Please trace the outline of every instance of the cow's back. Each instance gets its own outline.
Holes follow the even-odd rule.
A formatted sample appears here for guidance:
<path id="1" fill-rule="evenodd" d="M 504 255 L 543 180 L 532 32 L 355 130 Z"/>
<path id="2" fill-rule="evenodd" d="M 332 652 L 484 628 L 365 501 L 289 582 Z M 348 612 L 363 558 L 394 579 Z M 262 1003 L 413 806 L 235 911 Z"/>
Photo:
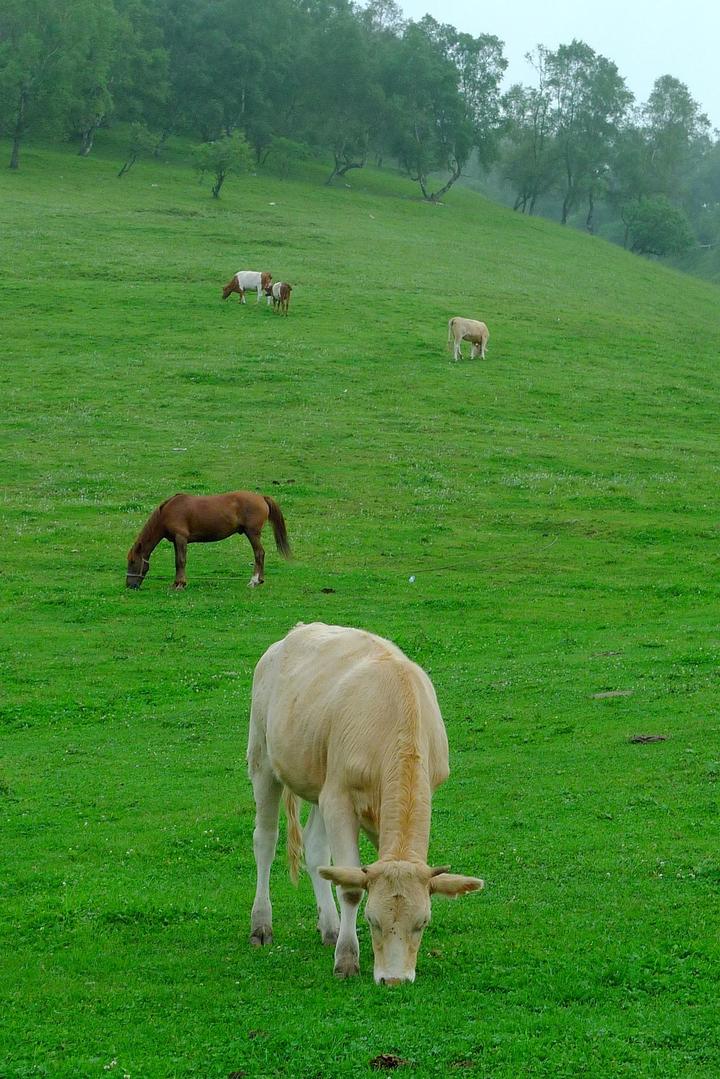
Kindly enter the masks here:
<path id="1" fill-rule="evenodd" d="M 355 790 L 374 786 L 386 757 L 408 733 L 408 707 L 414 706 L 414 731 L 428 757 L 433 788 L 447 777 L 447 740 L 435 693 L 428 676 L 392 643 L 362 630 L 315 623 L 295 627 L 283 640 L 271 646 L 258 663 L 254 677 L 251 740 L 263 732 L 271 767 L 282 782 L 308 801 L 316 802 L 329 774 L 333 781 Z"/>

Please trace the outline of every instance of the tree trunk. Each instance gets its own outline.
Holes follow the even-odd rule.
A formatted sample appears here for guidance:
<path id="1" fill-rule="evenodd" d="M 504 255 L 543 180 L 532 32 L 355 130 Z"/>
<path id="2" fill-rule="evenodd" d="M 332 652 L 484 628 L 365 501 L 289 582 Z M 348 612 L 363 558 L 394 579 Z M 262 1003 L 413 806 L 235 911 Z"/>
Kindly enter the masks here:
<path id="1" fill-rule="evenodd" d="M 21 138 L 22 137 L 21 133 L 16 129 L 13 135 L 12 148 L 9 168 L 16 171 L 19 167 L 19 157 Z"/>
<path id="2" fill-rule="evenodd" d="M 11 170 L 17 170 L 19 167 L 20 146 L 24 132 L 24 121 L 26 101 L 26 94 L 24 90 L 21 90 L 17 109 L 15 125 L 13 131 L 13 136 L 10 165 L 9 166 Z"/>
<path id="3" fill-rule="evenodd" d="M 212 189 L 212 198 L 218 199 L 222 187 L 225 180 L 225 173 L 224 172 L 216 174 L 216 181 Z"/>
<path id="4" fill-rule="evenodd" d="M 586 229 L 591 235 L 594 231 L 593 217 L 594 213 L 594 199 L 592 191 L 590 191 L 588 197 L 588 213 L 586 219 Z"/>
<path id="5" fill-rule="evenodd" d="M 420 179 L 421 190 L 425 199 L 436 204 L 442 197 L 453 185 L 459 178 L 462 172 L 461 166 L 456 162 L 453 168 L 451 177 L 439 190 L 428 194 L 423 178 Z"/>
<path id="6" fill-rule="evenodd" d="M 78 156 L 88 157 L 93 147 L 94 141 L 94 136 L 97 129 L 97 125 L 95 123 L 81 132 L 81 143 L 78 152 Z"/>
<path id="7" fill-rule="evenodd" d="M 119 179 L 126 174 L 137 160 L 137 153 L 132 153 L 128 159 L 123 165 L 117 175 Z"/>
<path id="8" fill-rule="evenodd" d="M 562 206 L 561 224 L 566 225 L 570 207 L 570 191 L 568 191 L 565 196 Z"/>

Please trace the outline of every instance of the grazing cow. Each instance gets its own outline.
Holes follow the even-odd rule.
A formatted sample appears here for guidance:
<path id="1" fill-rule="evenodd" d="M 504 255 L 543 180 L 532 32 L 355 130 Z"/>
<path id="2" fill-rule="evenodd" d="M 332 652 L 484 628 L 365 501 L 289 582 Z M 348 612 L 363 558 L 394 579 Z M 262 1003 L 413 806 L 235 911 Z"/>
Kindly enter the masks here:
<path id="1" fill-rule="evenodd" d="M 257 302 L 259 303 L 262 295 L 270 287 L 272 280 L 272 274 L 266 271 L 261 272 L 253 271 L 239 271 L 223 289 L 222 298 L 226 300 L 231 293 L 239 293 L 239 302 L 245 303 L 245 292 L 257 290 Z M 268 298 L 268 307 L 271 302 Z"/>
<path id="2" fill-rule="evenodd" d="M 275 311 L 279 310 L 287 316 L 292 286 L 286 282 L 274 282 L 270 287 L 265 289 L 269 302 L 271 298 Z"/>
<path id="3" fill-rule="evenodd" d="M 478 354 L 484 359 L 489 333 L 487 326 L 484 322 L 458 317 L 449 319 L 448 328 L 448 347 L 454 343 L 453 356 L 454 360 L 462 359 L 461 342 L 465 340 L 472 342 L 471 358 L 477 358 Z"/>
<path id="4" fill-rule="evenodd" d="M 362 630 L 315 623 L 298 625 L 263 654 L 254 673 L 247 761 L 256 803 L 256 820 L 253 840 L 258 883 L 251 917 L 251 943 L 258 946 L 273 940 L 269 879 L 277 841 L 280 797 L 284 800 L 288 821 L 288 852 L 291 876 L 296 879 L 303 847 L 318 907 L 318 927 L 324 944 L 335 945 L 334 974 L 345 978 L 359 972 L 359 949 L 356 927 L 358 906 L 367 891 L 365 915 L 371 929 L 376 983 L 392 985 L 414 981 L 417 954 L 423 932 L 430 919 L 432 894 L 454 896 L 483 888 L 482 879 L 449 874 L 448 866 L 432 868 L 427 863 L 432 793 L 448 776 L 448 743 L 435 692 L 428 676 L 389 641 Z M 362 828 L 378 851 L 378 859 L 366 867 L 360 864 L 358 837 Z M 314 804 L 303 832 L 299 824 L 298 799 Z M 337 886 L 341 914 L 339 920 L 330 882 Z"/>

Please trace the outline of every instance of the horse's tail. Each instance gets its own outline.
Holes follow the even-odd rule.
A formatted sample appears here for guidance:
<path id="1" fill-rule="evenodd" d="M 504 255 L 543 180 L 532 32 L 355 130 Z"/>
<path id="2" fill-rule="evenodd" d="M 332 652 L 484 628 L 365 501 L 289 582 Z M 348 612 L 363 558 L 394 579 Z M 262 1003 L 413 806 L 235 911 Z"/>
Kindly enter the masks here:
<path id="1" fill-rule="evenodd" d="M 287 853 L 289 874 L 292 882 L 297 886 L 303 850 L 303 839 L 299 816 L 299 798 L 286 787 L 284 787 L 282 797 L 287 819 Z"/>
<path id="2" fill-rule="evenodd" d="M 287 559 L 292 558 L 292 553 L 288 539 L 286 525 L 283 515 L 277 502 L 270 496 L 262 495 L 268 506 L 270 522 L 272 526 L 276 544 L 278 551 Z"/>

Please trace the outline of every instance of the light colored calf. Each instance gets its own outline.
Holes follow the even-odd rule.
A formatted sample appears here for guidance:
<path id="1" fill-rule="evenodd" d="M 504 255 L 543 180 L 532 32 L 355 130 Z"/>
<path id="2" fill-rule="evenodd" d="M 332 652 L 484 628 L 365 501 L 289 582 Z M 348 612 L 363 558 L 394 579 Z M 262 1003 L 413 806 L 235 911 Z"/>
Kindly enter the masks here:
<path id="1" fill-rule="evenodd" d="M 292 289 L 292 286 L 286 282 L 274 282 L 270 287 L 265 290 L 268 297 L 268 302 L 272 301 L 274 309 L 279 311 L 287 316 Z"/>
<path id="2" fill-rule="evenodd" d="M 372 933 L 375 982 L 392 985 L 415 979 L 416 958 L 424 928 L 429 923 L 431 894 L 457 895 L 484 887 L 480 879 L 449 874 L 447 866 L 432 868 L 427 864 L 432 792 L 449 774 L 447 738 L 433 687 L 427 675 L 390 642 L 361 630 L 314 623 L 296 626 L 285 638 L 270 647 L 258 663 L 254 674 L 247 763 L 256 801 L 254 845 L 258 881 L 251 919 L 251 942 L 258 946 L 273 939 L 269 879 L 278 836 L 279 802 L 283 794 L 288 820 L 288 852 L 292 876 L 296 877 L 303 845 L 318 908 L 318 927 L 324 944 L 335 945 L 335 974 L 343 978 L 359 972 L 359 948 L 356 928 L 357 910 L 367 891 L 365 915 Z M 361 866 L 357 841 L 361 828 L 377 849 L 379 858 L 369 866 Z M 313 804 L 303 835 L 299 823 L 299 798 Z M 331 882 L 337 886 L 340 918 L 332 894 Z"/>
<path id="3" fill-rule="evenodd" d="M 238 271 L 223 289 L 222 299 L 226 299 L 233 293 L 239 293 L 240 302 L 245 304 L 245 291 L 257 291 L 257 300 L 259 304 L 262 294 L 270 287 L 272 280 L 272 274 L 266 271 Z M 268 299 L 268 305 L 272 302 Z"/>
<path id="4" fill-rule="evenodd" d="M 455 361 L 462 357 L 461 343 L 464 339 L 472 343 L 471 358 L 485 358 L 485 352 L 489 336 L 488 328 L 484 322 L 458 317 L 454 317 L 449 320 L 448 327 L 448 348 L 453 343 L 453 357 Z"/>

